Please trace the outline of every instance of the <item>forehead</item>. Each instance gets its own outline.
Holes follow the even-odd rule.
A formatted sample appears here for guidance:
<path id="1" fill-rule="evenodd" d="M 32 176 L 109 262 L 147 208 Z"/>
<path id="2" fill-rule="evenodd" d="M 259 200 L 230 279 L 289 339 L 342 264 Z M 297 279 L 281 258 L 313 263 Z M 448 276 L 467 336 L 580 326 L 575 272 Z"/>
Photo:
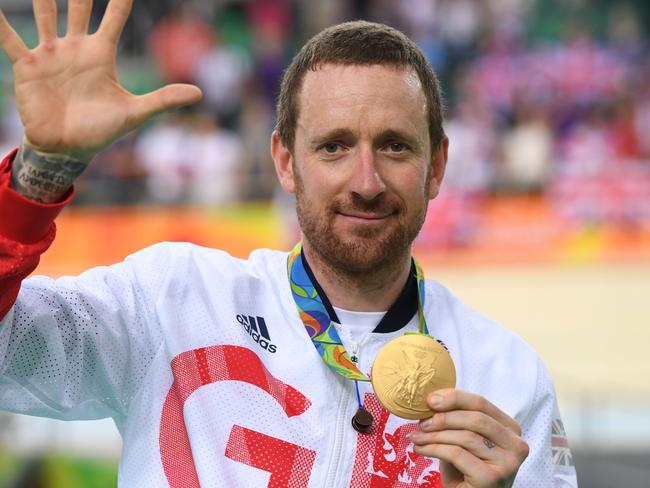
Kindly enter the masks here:
<path id="1" fill-rule="evenodd" d="M 314 131 L 342 128 L 367 132 L 391 129 L 405 131 L 424 136 L 428 135 L 427 104 L 422 85 L 415 71 L 409 68 L 381 65 L 360 66 L 356 65 L 340 65 L 326 64 L 314 71 L 309 71 L 305 74 L 299 96 L 298 130 Z"/>

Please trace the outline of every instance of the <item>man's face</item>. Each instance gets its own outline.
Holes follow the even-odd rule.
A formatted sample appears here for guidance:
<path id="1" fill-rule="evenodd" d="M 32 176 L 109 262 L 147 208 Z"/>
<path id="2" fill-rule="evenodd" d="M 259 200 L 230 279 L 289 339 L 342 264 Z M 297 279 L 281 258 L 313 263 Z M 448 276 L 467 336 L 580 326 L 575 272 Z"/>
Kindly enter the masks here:
<path id="1" fill-rule="evenodd" d="M 311 248 L 331 265 L 349 273 L 363 273 L 410 254 L 410 246 L 423 224 L 429 199 L 436 196 L 446 160 L 446 141 L 432 153 L 428 129 L 426 100 L 418 77 L 413 71 L 387 66 L 354 66 L 326 65 L 315 71 L 308 71 L 304 78 L 299 100 L 299 111 L 293 152 L 285 150 L 285 172 L 279 167 L 280 180 L 285 190 L 296 192 L 298 216 L 306 248 Z M 274 133 L 274 158 L 278 165 L 278 140 Z"/>

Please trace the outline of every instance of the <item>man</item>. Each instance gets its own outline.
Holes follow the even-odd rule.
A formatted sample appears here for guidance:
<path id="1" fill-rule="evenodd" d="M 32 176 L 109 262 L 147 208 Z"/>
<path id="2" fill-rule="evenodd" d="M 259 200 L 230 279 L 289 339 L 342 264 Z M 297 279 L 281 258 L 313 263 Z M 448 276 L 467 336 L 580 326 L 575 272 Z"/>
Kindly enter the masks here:
<path id="1" fill-rule="evenodd" d="M 132 1 L 111 0 L 97 34 L 86 35 L 91 0 L 69 0 L 68 35 L 56 36 L 56 8 L 53 0 L 35 0 L 34 7 L 41 43 L 30 52 L 0 15 L 0 43 L 12 62 L 19 110 L 25 127 L 24 144 L 4 161 L 0 189 L 0 287 L 0 409 L 63 419 L 113 418 L 125 441 L 119 474 L 121 486 L 312 486 L 548 487 L 576 485 L 574 467 L 553 457 L 551 435 L 563 441 L 552 385 L 540 360 L 519 338 L 459 303 L 448 291 L 433 281 L 422 282 L 411 259 L 411 244 L 424 220 L 428 201 L 437 195 L 446 163 L 448 142 L 442 129 L 441 101 L 435 75 L 413 43 L 392 28 L 362 22 L 343 24 L 323 31 L 304 47 L 285 74 L 271 150 L 280 182 L 285 191 L 295 192 L 303 242 L 291 254 L 258 249 L 246 261 L 188 244 L 161 244 L 137 253 L 121 264 L 54 281 L 40 276 L 19 283 L 34 267 L 54 236 L 53 218 L 72 197 L 71 184 L 98 151 L 153 115 L 200 99 L 198 88 L 176 84 L 138 98 L 129 94 L 116 82 L 114 52 Z M 365 380 L 382 345 L 420 327 L 445 344 L 457 368 L 457 389 L 436 390 L 425 398 L 434 415 L 418 424 L 389 414 L 380 404 L 369 382 L 346 379 L 342 369 Z M 333 341 L 309 340 L 323 323 Z M 359 420 L 354 411 L 370 414 L 372 421 Z"/>

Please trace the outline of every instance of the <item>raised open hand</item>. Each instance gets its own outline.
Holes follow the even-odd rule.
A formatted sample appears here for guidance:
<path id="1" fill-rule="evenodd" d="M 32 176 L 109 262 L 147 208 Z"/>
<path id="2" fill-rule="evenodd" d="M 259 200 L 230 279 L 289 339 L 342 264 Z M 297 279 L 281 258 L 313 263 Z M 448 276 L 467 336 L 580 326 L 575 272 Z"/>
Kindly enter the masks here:
<path id="1" fill-rule="evenodd" d="M 135 96 L 121 86 L 116 75 L 116 51 L 119 38 L 129 15 L 133 0 L 109 0 L 105 15 L 97 32 L 89 36 L 88 29 L 92 0 L 68 0 L 68 29 L 65 37 L 57 37 L 57 9 L 55 0 L 33 0 L 34 13 L 40 41 L 35 49 L 30 50 L 12 28 L 0 10 L 0 45 L 9 57 L 13 66 L 15 94 L 27 141 L 32 147 L 42 152 L 63 154 L 80 161 L 88 161 L 99 151 L 121 136 L 134 129 L 158 113 L 201 100 L 200 88 L 190 85 L 169 85 L 146 95 Z"/>

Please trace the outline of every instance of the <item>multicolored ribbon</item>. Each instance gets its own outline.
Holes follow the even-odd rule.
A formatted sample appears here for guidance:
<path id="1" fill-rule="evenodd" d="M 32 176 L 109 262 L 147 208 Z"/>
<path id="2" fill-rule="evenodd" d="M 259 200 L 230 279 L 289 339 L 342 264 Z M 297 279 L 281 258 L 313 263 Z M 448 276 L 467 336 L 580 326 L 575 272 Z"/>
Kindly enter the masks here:
<path id="1" fill-rule="evenodd" d="M 300 241 L 290 253 L 287 266 L 290 285 L 295 303 L 304 326 L 316 349 L 325 363 L 338 374 L 348 379 L 362 381 L 370 381 L 367 375 L 361 372 L 352 360 L 343 345 L 334 323 L 331 319 L 324 304 L 306 270 L 301 257 L 302 244 Z M 418 292 L 418 307 L 419 329 L 420 333 L 429 335 L 425 321 L 423 312 L 425 293 L 424 274 L 418 263 L 414 259 Z"/>

